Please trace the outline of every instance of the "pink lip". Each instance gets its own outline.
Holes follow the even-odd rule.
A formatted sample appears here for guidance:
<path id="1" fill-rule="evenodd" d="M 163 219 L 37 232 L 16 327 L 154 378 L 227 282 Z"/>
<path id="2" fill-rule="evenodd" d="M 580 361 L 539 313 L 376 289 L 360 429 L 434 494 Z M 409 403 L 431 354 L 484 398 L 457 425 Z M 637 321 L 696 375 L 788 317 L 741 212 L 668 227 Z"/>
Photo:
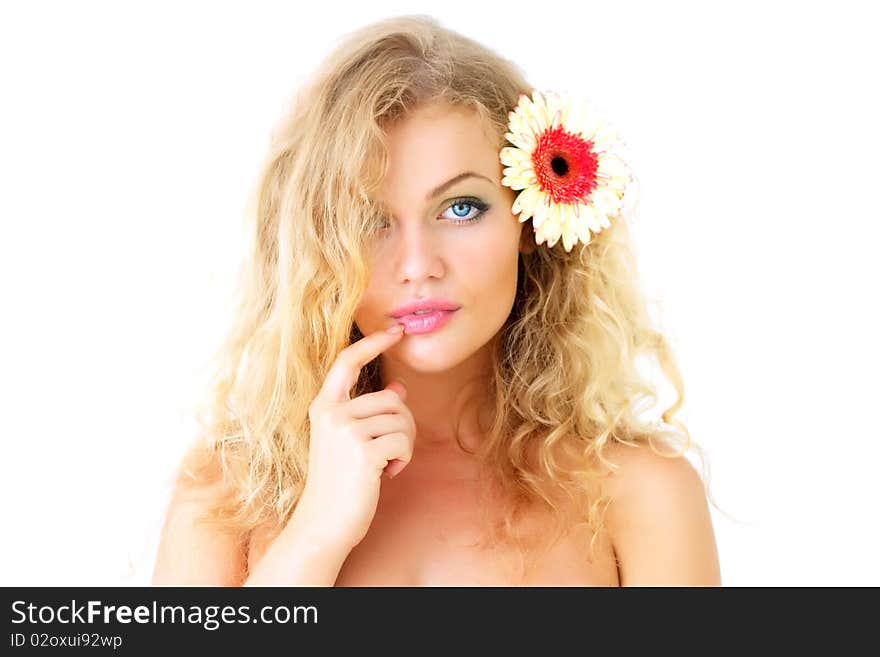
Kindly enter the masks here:
<path id="1" fill-rule="evenodd" d="M 439 298 L 426 298 L 422 299 L 414 299 L 405 303 L 390 313 L 393 318 L 397 319 L 420 310 L 454 311 L 459 309 L 460 305 L 445 299 Z"/>
<path id="2" fill-rule="evenodd" d="M 405 334 L 423 334 L 432 332 L 439 329 L 447 323 L 456 311 L 436 310 L 428 313 L 417 315 L 413 314 L 409 314 L 396 318 L 397 322 L 403 325 Z"/>

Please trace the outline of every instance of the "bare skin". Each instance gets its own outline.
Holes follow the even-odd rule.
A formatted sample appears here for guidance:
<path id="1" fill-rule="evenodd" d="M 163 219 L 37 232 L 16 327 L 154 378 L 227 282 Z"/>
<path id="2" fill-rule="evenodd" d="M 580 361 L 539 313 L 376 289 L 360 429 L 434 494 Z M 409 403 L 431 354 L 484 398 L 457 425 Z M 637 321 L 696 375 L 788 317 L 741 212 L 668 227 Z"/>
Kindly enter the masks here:
<path id="1" fill-rule="evenodd" d="M 701 479 L 686 460 L 661 458 L 645 447 L 612 446 L 606 455 L 621 467 L 607 481 L 605 492 L 610 497 L 605 532 L 597 541 L 594 562 L 587 561 L 588 533 L 570 534 L 543 556 L 529 579 L 521 580 L 505 551 L 482 550 L 472 546 L 484 527 L 474 504 L 473 470 L 466 459 L 444 459 L 442 467 L 424 467 L 432 461 L 412 462 L 392 480 L 383 479 L 377 510 L 366 536 L 355 547 L 338 554 L 297 526 L 287 547 L 281 550 L 280 561 L 291 566 L 290 580 L 315 585 L 360 586 L 460 585 L 657 586 L 719 586 L 721 582 L 719 556 Z M 251 580 L 270 547 L 276 546 L 279 528 L 255 530 L 244 548 L 236 538 L 197 526 L 194 520 L 198 510 L 212 499 L 212 490 L 178 494 L 168 512 L 152 581 L 153 585 L 199 585 L 238 586 Z M 543 519 L 537 514 L 528 520 L 529 530 L 540 533 Z M 265 583 L 278 584 L 282 577 L 272 576 Z"/>
<path id="2" fill-rule="evenodd" d="M 469 456 L 450 454 L 443 456 L 435 454 L 433 459 L 415 459 L 394 479 L 383 478 L 378 508 L 366 536 L 348 555 L 338 575 L 337 586 L 619 586 L 619 578 L 612 545 L 609 539 L 597 541 L 595 558 L 591 564 L 587 559 L 587 548 L 592 534 L 582 529 L 559 540 L 540 560 L 536 568 L 523 580 L 518 558 L 513 548 L 482 547 L 477 544 L 483 535 L 485 522 Z M 269 543 L 267 531 L 253 534 L 248 561 L 250 569 L 255 567 Z M 547 514 L 533 512 L 527 519 L 529 529 L 538 535 L 549 527 Z"/>
<path id="3" fill-rule="evenodd" d="M 393 480 L 383 479 L 379 506 L 366 537 L 346 556 L 334 584 L 338 586 L 721 586 L 720 560 L 701 478 L 686 459 L 661 457 L 644 445 L 634 448 L 614 444 L 605 453 L 620 469 L 606 480 L 603 491 L 610 497 L 604 533 L 596 540 L 594 560 L 590 563 L 586 549 L 593 534 L 581 529 L 561 539 L 539 559 L 537 568 L 523 581 L 509 550 L 485 550 L 472 546 L 485 527 L 475 507 L 476 492 L 468 459 L 449 457 L 416 465 L 416 458 Z M 248 568 L 255 568 L 273 537 L 267 531 L 254 532 L 245 560 Z M 536 513 L 527 519 L 528 530 L 536 536 L 548 526 L 546 514 Z"/>
<path id="4" fill-rule="evenodd" d="M 573 530 L 538 559 L 536 569 L 522 579 L 513 548 L 476 546 L 487 528 L 486 515 L 497 519 L 502 499 L 481 500 L 472 457 L 460 451 L 453 437 L 458 426 L 469 444 L 481 440 L 477 412 L 488 408 L 481 379 L 488 370 L 490 349 L 514 302 L 518 256 L 535 248 L 533 235 L 510 214 L 514 193 L 498 184 L 503 173 L 496 152 L 475 115 L 440 107 L 423 107 L 390 134 L 391 165 L 382 194 L 390 212 L 388 228 L 376 248 L 370 283 L 354 319 L 365 337 L 396 323 L 390 311 L 411 298 L 446 297 L 461 307 L 447 325 L 431 333 L 404 335 L 396 341 L 368 338 L 380 353 L 381 383 L 401 395 L 391 400 L 385 392 L 385 410 L 346 398 L 357 372 L 343 366 L 327 387 L 335 390 L 315 411 L 327 424 L 315 437 L 326 449 L 313 451 L 318 463 L 310 464 L 304 508 L 285 528 L 255 530 L 244 550 L 238 542 L 191 526 L 200 496 L 180 498 L 170 509 L 153 580 L 157 584 L 296 584 L 348 586 L 515 585 L 562 586 L 719 585 L 718 555 L 701 480 L 686 460 L 661 458 L 645 448 L 609 449 L 606 455 L 621 467 L 607 482 L 609 504 L 604 534 L 596 539 L 594 560 L 588 560 L 591 535 L 585 530 Z M 365 437 L 339 431 L 350 422 L 328 412 L 327 399 L 338 409 L 359 407 L 358 426 L 374 423 L 379 433 L 395 431 L 396 440 L 381 447 L 388 457 L 379 464 Z M 551 519 L 547 511 L 534 511 L 520 525 L 533 537 L 545 536 Z M 480 175 L 462 180 L 434 196 L 425 193 L 466 170 Z M 367 471 L 352 449 L 373 454 Z M 477 211 L 480 200 L 490 208 L 481 215 Z M 390 441 L 390 432 L 374 440 Z"/>

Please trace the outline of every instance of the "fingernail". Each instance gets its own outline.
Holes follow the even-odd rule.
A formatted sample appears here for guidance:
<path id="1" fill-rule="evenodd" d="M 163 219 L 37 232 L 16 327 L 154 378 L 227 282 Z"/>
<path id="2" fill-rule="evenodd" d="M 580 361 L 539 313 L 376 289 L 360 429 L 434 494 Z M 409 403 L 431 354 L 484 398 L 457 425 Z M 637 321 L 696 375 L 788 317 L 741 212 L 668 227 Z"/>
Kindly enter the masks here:
<path id="1" fill-rule="evenodd" d="M 397 333 L 403 330 L 403 325 L 401 324 L 397 324 L 397 323 L 387 329 L 386 330 L 387 333 L 392 334 Z"/>

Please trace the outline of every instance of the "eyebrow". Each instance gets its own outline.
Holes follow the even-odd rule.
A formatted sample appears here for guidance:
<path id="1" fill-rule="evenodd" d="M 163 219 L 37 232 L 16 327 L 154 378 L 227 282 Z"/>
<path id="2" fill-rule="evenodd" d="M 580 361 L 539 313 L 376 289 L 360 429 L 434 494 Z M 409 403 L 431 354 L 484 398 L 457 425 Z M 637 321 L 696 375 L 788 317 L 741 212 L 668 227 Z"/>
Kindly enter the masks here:
<path id="1" fill-rule="evenodd" d="M 490 178 L 474 172 L 468 171 L 457 175 L 434 189 L 426 195 L 425 200 L 429 201 L 441 194 L 453 185 L 462 180 L 471 177 L 481 178 L 493 184 L 496 184 Z"/>

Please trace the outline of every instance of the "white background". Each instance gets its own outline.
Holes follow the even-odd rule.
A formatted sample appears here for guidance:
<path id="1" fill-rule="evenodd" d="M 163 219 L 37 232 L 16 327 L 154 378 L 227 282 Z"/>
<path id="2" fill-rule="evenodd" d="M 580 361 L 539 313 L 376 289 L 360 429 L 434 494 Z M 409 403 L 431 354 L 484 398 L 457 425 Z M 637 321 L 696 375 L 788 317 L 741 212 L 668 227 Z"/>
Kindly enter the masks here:
<path id="1" fill-rule="evenodd" d="M 242 215 L 273 125 L 301 81 L 345 33 L 374 20 L 401 13 L 427 13 L 516 61 L 536 88 L 576 90 L 599 104 L 627 143 L 641 186 L 641 202 L 633 226 L 645 288 L 659 303 L 685 377 L 686 403 L 679 416 L 710 456 L 713 497 L 734 520 L 712 508 L 725 585 L 880 585 L 878 521 L 878 316 L 878 160 L 877 41 L 868 3 L 638 3 L 617 1 L 558 3 L 448 2 L 315 3 L 306 13 L 293 2 L 189 3 L 4 2 L 0 11 L 0 265 L 3 317 L 0 327 L 2 585 L 104 585 L 149 583 L 171 469 L 193 433 L 188 411 L 202 392 L 205 362 L 225 327 L 232 279 L 242 251 Z"/>

